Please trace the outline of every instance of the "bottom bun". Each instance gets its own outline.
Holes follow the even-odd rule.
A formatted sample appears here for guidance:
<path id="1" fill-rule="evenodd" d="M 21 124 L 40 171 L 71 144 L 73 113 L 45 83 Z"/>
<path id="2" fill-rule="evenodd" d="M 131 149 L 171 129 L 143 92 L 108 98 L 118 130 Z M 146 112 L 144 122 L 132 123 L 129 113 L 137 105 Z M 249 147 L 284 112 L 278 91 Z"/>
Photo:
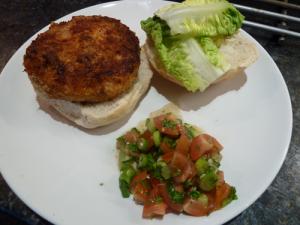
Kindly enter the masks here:
<path id="1" fill-rule="evenodd" d="M 129 114 L 131 112 L 132 112 L 139 100 L 144 94 L 147 90 L 149 86 L 152 76 L 152 71 L 149 64 L 145 54 L 143 50 L 142 50 L 140 55 L 141 61 L 138 73 L 138 77 L 132 88 L 127 92 L 118 97 L 114 100 L 100 103 L 96 103 L 86 104 L 76 103 L 68 101 L 48 98 L 39 92 L 38 96 L 47 102 L 51 106 L 64 116 L 78 125 L 89 129 L 107 125 L 117 121 Z"/>
<path id="2" fill-rule="evenodd" d="M 219 82 L 223 80 L 230 79 L 237 75 L 242 73 L 246 68 L 257 60 L 258 56 L 258 52 L 254 43 L 250 41 L 239 32 L 234 35 L 230 37 L 225 39 L 225 41 L 221 44 L 220 48 L 220 52 L 224 55 L 225 60 L 230 64 L 230 69 L 220 77 L 211 84 L 211 85 Z M 155 49 L 151 40 L 147 39 L 145 47 L 145 51 L 148 58 L 154 70 L 160 75 L 166 79 L 171 81 L 179 85 L 185 87 L 182 83 L 173 76 L 166 71 L 164 67 L 160 61 Z"/>

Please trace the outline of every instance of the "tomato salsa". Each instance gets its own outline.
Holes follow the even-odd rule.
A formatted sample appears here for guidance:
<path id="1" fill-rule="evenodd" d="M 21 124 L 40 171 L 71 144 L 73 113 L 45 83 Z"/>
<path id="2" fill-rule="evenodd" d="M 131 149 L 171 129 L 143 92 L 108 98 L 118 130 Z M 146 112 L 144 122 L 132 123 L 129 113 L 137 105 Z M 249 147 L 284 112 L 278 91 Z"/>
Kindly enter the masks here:
<path id="1" fill-rule="evenodd" d="M 219 170 L 222 146 L 215 138 L 207 134 L 201 132 L 196 128 L 186 123 L 171 113 L 167 113 L 153 118 L 148 118 L 145 123 L 147 129 L 140 131 L 135 127 L 117 139 L 117 148 L 119 151 L 119 165 L 120 169 L 119 186 L 123 197 L 126 198 L 132 194 L 135 201 L 143 206 L 143 218 L 162 217 L 168 212 L 183 213 L 194 216 L 205 216 L 227 205 L 233 200 L 237 199 L 235 188 L 225 182 L 223 172 Z"/>

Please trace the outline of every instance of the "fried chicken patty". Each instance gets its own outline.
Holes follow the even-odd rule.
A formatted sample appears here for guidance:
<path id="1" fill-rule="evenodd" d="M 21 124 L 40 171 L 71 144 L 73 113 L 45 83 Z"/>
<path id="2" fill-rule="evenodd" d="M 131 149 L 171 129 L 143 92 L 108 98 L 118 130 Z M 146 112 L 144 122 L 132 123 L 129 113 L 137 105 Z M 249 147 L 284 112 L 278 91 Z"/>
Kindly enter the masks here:
<path id="1" fill-rule="evenodd" d="M 125 25 L 118 20 L 112 18 L 101 16 L 75 16 L 69 22 L 53 23 L 47 31 L 38 35 L 37 39 L 33 41 L 26 51 L 24 58 L 24 66 L 35 89 L 50 98 L 59 99 L 76 102 L 101 102 L 113 99 L 125 92 L 131 87 L 136 79 L 140 61 L 140 52 L 139 41 L 135 34 Z"/>

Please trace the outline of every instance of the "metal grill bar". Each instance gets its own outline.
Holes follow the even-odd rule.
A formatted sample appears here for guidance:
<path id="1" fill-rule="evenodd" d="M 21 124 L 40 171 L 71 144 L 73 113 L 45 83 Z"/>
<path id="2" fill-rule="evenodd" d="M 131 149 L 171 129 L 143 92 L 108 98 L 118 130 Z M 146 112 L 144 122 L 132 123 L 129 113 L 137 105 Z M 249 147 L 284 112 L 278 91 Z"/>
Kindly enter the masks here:
<path id="1" fill-rule="evenodd" d="M 287 30 L 283 29 L 270 26 L 254 22 L 250 21 L 244 21 L 244 24 L 252 27 L 260 28 L 277 33 L 284 34 L 300 38 L 300 33 L 298 32 Z"/>
<path id="2" fill-rule="evenodd" d="M 237 4 L 234 4 L 235 7 L 241 10 L 242 10 L 259 14 L 264 15 L 265 15 L 277 18 L 282 19 L 288 20 L 296 22 L 300 22 L 300 18 L 283 14 L 273 12 L 256 8 L 245 6 Z"/>
<path id="3" fill-rule="evenodd" d="M 280 6 L 284 8 L 286 8 L 300 10 L 300 5 L 298 5 L 290 3 L 280 1 L 276 0 L 256 0 L 258 1 L 268 3 L 275 5 Z"/>

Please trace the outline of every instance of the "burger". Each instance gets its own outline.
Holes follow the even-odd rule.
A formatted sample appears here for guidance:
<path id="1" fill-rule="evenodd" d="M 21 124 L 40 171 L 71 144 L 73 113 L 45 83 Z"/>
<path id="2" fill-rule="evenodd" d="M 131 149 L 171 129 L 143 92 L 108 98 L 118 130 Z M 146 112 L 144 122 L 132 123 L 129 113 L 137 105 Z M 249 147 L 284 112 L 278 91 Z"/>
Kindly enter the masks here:
<path id="1" fill-rule="evenodd" d="M 24 58 L 24 66 L 38 97 L 46 102 L 64 116 L 78 125 L 87 128 L 93 128 L 106 125 L 115 122 L 130 113 L 134 108 L 149 86 L 152 75 L 148 62 L 143 51 L 140 50 L 139 41 L 134 32 L 118 20 L 113 18 L 102 16 L 75 16 L 70 21 L 57 23 L 52 23 L 47 31 L 38 35 L 26 50 Z"/>
<path id="2" fill-rule="evenodd" d="M 239 74 L 250 65 L 258 58 L 258 53 L 254 43 L 248 40 L 240 31 L 244 17 L 234 6 L 225 0 L 186 0 L 181 3 L 170 4 L 156 11 L 153 16 L 141 22 L 142 29 L 146 32 L 147 36 L 145 51 L 152 66 L 158 74 L 192 92 L 200 91 L 204 91 L 211 85 Z"/>

